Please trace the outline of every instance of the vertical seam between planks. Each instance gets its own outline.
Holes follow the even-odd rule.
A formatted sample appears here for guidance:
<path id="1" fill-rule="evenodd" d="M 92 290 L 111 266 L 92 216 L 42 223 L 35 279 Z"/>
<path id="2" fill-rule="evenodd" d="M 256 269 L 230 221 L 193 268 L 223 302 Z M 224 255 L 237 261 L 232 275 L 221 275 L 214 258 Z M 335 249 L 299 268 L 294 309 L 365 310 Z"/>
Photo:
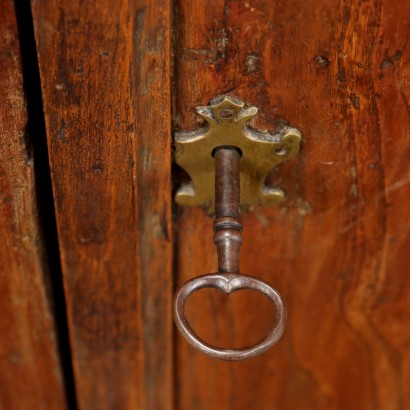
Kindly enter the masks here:
<path id="1" fill-rule="evenodd" d="M 75 386 L 72 364 L 72 359 L 66 310 L 66 304 L 63 283 L 53 195 L 45 126 L 40 78 L 30 0 L 23 0 L 15 3 L 23 77 L 23 82 L 27 106 L 27 114 L 28 120 L 27 124 L 28 138 L 25 145 L 32 149 L 35 178 L 36 199 L 38 210 L 38 216 L 40 229 L 45 248 L 43 257 L 46 268 L 45 281 L 48 285 L 48 298 L 51 304 L 59 354 L 59 359 L 62 369 L 67 400 L 67 407 L 73 410 L 77 409 Z"/>

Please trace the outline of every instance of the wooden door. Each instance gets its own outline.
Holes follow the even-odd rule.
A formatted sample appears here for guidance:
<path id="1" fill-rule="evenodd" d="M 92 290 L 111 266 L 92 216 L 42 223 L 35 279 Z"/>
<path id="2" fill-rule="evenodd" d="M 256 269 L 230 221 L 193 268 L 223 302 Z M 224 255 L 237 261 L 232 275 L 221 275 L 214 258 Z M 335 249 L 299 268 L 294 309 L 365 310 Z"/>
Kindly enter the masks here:
<path id="1" fill-rule="evenodd" d="M 410 406 L 410 232 L 409 43 L 410 3 L 403 0 L 276 0 L 222 1 L 178 0 L 24 1 L 0 0 L 0 73 L 1 184 L 0 305 L 0 408 L 15 409 L 220 409 L 313 409 L 404 410 Z M 212 239 L 212 220 L 202 208 L 177 207 L 171 197 L 182 176 L 172 164 L 172 133 L 193 130 L 201 126 L 194 108 L 222 94 L 231 94 L 260 109 L 253 126 L 259 130 L 273 132 L 287 123 L 303 131 L 301 154 L 271 172 L 266 184 L 282 186 L 288 196 L 280 206 L 257 208 L 243 215 L 244 241 L 241 257 L 241 271 L 267 281 L 280 291 L 288 307 L 288 324 L 282 340 L 267 353 L 244 362 L 219 362 L 192 349 L 175 330 L 172 318 L 172 299 L 175 288 L 192 277 L 216 271 L 216 256 Z M 201 337 L 216 345 L 239 347 L 258 340 L 267 332 L 274 313 L 264 298 L 247 290 L 226 296 L 210 289 L 194 294 L 186 307 L 188 316 Z"/>

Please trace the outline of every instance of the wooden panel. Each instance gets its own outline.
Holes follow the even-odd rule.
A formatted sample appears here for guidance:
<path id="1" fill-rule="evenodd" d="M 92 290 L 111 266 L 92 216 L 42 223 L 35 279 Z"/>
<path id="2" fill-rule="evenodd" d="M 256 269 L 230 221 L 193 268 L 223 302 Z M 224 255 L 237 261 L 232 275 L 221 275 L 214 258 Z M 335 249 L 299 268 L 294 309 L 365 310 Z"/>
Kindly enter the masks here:
<path id="1" fill-rule="evenodd" d="M 410 3 L 406 1 L 372 1 L 292 0 L 235 2 L 218 0 L 208 2 L 177 0 L 175 12 L 176 39 L 174 129 L 190 130 L 199 127 L 193 106 L 203 105 L 219 94 L 229 92 L 261 108 L 254 127 L 270 131 L 287 122 L 303 131 L 304 137 L 300 157 L 270 174 L 268 182 L 283 187 L 289 195 L 287 201 L 275 209 L 258 209 L 244 216 L 244 243 L 242 255 L 242 271 L 266 280 L 276 286 L 287 302 L 289 315 L 287 330 L 283 339 L 277 346 L 261 357 L 238 363 L 217 362 L 196 352 L 177 337 L 177 408 L 184 409 L 402 409 L 410 407 L 410 330 L 409 245 L 410 241 L 409 106 L 409 33 Z M 194 327 L 208 341 L 227 346 L 255 342 L 267 328 L 270 315 L 258 297 L 216 295 L 210 291 L 196 296 L 188 308 Z M 211 220 L 199 209 L 183 209 L 178 222 L 178 279 L 180 283 L 194 276 L 215 271 L 216 259 L 212 243 Z"/>
<path id="2" fill-rule="evenodd" d="M 49 277 L 44 254 L 43 240 L 39 226 L 32 147 L 32 135 L 28 135 L 26 105 L 24 97 L 22 73 L 14 3 L 10 0 L 0 0 L 0 133 L 1 137 L 0 150 L 0 230 L 1 234 L 0 251 L 0 408 L 9 410 L 26 408 L 47 409 L 66 409 L 64 386 L 57 349 L 56 336 L 54 329 L 53 308 L 49 292 Z"/>
<path id="3" fill-rule="evenodd" d="M 140 0 L 68 1 L 32 1 L 42 86 L 59 237 L 68 309 L 77 396 L 80 409 L 104 409 L 171 408 L 172 400 L 171 274 L 170 207 L 170 7 L 168 2 Z"/>

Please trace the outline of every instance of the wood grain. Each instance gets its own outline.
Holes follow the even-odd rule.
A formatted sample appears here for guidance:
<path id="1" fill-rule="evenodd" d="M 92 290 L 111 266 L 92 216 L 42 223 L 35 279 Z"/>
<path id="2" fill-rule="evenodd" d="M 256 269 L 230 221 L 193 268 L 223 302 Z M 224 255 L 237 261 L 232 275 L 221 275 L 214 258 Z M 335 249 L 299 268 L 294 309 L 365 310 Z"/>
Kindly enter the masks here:
<path id="1" fill-rule="evenodd" d="M 33 0 L 32 4 L 39 59 L 52 178 L 69 322 L 77 396 L 80 409 L 166 409 L 172 406 L 172 341 L 171 302 L 172 292 L 171 269 L 170 188 L 170 8 L 169 2 L 141 0 L 70 1 L 54 0 L 45 2 Z"/>
<path id="2" fill-rule="evenodd" d="M 0 251 L 0 409 L 14 410 L 34 408 L 39 409 L 66 409 L 65 393 L 54 328 L 53 305 L 50 295 L 49 273 L 44 253 L 43 237 L 39 225 L 35 178 L 33 162 L 32 140 L 35 136 L 28 134 L 26 104 L 23 88 L 22 71 L 14 3 L 10 0 L 0 0 L 0 134 L 2 140 L 0 144 L 0 230 L 1 234 Z"/>
<path id="3" fill-rule="evenodd" d="M 289 198 L 276 209 L 258 209 L 244 216 L 244 243 L 241 257 L 243 273 L 254 275 L 271 283 L 281 292 L 288 306 L 289 319 L 284 339 L 265 355 L 246 362 L 234 363 L 217 362 L 196 352 L 178 337 L 176 351 L 178 409 L 361 409 L 406 410 L 410 405 L 410 329 L 409 252 L 410 234 L 409 113 L 410 3 L 403 1 L 318 0 L 238 1 L 176 0 L 174 12 L 176 29 L 173 128 L 177 130 L 193 130 L 199 126 L 194 108 L 223 93 L 230 93 L 260 108 L 254 126 L 261 130 L 273 131 L 287 122 L 304 133 L 302 151 L 298 158 L 271 173 L 267 182 L 284 188 Z M 227 297 L 208 291 L 194 297 L 188 309 L 194 328 L 209 342 L 224 346 L 238 346 L 256 341 L 267 329 L 272 313 L 261 298 L 244 294 Z M 201 209 L 182 209 L 177 224 L 177 249 L 176 262 L 179 284 L 194 276 L 216 271 L 216 257 L 212 242 L 211 220 Z"/>

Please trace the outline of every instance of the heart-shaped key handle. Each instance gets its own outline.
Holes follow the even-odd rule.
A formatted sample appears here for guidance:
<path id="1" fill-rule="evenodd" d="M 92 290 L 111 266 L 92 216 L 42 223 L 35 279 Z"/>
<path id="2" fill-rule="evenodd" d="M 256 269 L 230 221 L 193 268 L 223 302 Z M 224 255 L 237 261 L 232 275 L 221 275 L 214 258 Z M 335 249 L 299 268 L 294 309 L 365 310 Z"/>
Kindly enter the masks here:
<path id="1" fill-rule="evenodd" d="M 185 283 L 178 291 L 176 295 L 175 302 L 174 318 L 180 332 L 190 344 L 204 353 L 212 357 L 223 360 L 243 360 L 260 354 L 264 352 L 277 342 L 283 334 L 286 320 L 286 311 L 282 300 L 278 292 L 265 282 L 249 276 L 238 274 L 221 274 L 217 273 L 201 276 L 193 279 Z M 273 302 L 276 312 L 276 319 L 269 332 L 265 338 L 257 344 L 243 348 L 231 349 L 218 348 L 205 342 L 193 331 L 186 318 L 184 308 L 185 303 L 188 297 L 194 292 L 204 288 L 214 288 L 229 294 L 236 291 L 246 289 L 250 289 L 258 291 L 264 294 Z"/>
<path id="2" fill-rule="evenodd" d="M 236 147 L 226 146 L 216 148 L 214 152 L 215 164 L 215 207 L 214 242 L 217 248 L 219 273 L 198 277 L 187 282 L 176 292 L 174 304 L 174 318 L 177 326 L 181 333 L 189 343 L 206 354 L 215 358 L 225 360 L 242 360 L 260 354 L 265 351 L 279 340 L 283 333 L 286 319 L 286 311 L 282 300 L 278 292 L 265 282 L 249 276 L 241 275 L 239 271 L 239 262 L 240 248 L 242 241 L 242 225 L 240 221 L 240 196 L 239 165 L 241 153 Z M 258 291 L 267 296 L 274 303 L 276 319 L 269 333 L 263 340 L 256 344 L 248 347 L 236 349 L 223 349 L 208 344 L 195 334 L 188 322 L 185 315 L 184 306 L 187 299 L 193 292 L 206 287 L 215 288 L 228 294 L 239 290 L 250 289 Z"/>

